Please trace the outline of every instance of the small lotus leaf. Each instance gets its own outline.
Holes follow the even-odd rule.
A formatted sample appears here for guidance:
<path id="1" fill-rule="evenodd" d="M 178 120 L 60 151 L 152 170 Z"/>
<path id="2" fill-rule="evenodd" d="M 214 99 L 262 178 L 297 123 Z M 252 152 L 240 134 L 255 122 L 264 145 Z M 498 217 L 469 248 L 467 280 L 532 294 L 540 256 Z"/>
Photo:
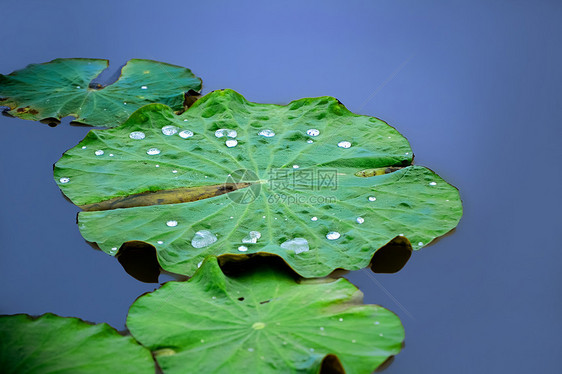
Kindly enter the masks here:
<path id="1" fill-rule="evenodd" d="M 113 127 L 123 123 L 134 111 L 144 105 L 157 102 L 168 105 L 175 110 L 183 109 L 184 95 L 188 90 L 200 91 L 202 82 L 187 68 L 149 60 L 132 59 L 124 66 L 117 81 L 105 87 L 91 82 L 108 66 L 108 60 L 75 58 L 72 59 L 56 59 L 50 62 L 41 64 L 32 64 L 21 70 L 16 71 L 8 75 L 0 75 L 0 106 L 9 106 L 8 115 L 30 120 L 58 120 L 66 116 L 74 116 L 76 122 L 93 126 Z"/>

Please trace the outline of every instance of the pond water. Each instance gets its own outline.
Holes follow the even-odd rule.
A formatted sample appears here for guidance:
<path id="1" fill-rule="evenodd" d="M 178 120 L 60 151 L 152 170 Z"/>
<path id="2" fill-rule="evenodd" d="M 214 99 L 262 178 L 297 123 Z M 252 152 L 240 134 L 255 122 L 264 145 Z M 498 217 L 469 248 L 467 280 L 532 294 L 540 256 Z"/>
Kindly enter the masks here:
<path id="1" fill-rule="evenodd" d="M 416 253 L 400 273 L 383 275 L 362 270 L 346 276 L 365 293 L 365 302 L 380 304 L 398 314 L 406 329 L 406 346 L 384 373 L 437 373 L 558 372 L 561 364 L 562 250 L 557 236 L 560 225 L 560 146 L 562 111 L 560 100 L 562 53 L 561 3 L 553 1 L 519 3 L 479 1 L 453 5 L 443 2 L 383 2 L 340 4 L 333 3 L 227 4 L 218 7 L 177 1 L 156 9 L 147 2 L 100 3 L 80 6 L 70 1 L 56 8 L 38 1 L 33 6 L 12 3 L 3 20 L 3 52 L 0 73 L 7 74 L 32 62 L 43 62 L 59 57 L 97 57 L 110 59 L 113 72 L 129 58 L 149 58 L 189 67 L 204 80 L 204 94 L 218 88 L 233 88 L 255 102 L 286 103 L 295 98 L 334 95 L 353 112 L 377 116 L 397 128 L 411 142 L 417 164 L 427 166 L 460 189 L 466 211 L 455 233 Z M 123 329 L 128 308 L 137 297 L 160 286 L 139 282 L 124 272 L 117 260 L 91 248 L 82 238 L 75 223 L 78 208 L 64 199 L 52 178 L 52 166 L 66 150 L 78 143 L 90 129 L 62 124 L 56 127 L 0 116 L 1 208 L 0 215 L 0 314 L 52 312 L 64 316 L 74 316 Z M 61 20 L 46 28 L 45 19 Z"/>

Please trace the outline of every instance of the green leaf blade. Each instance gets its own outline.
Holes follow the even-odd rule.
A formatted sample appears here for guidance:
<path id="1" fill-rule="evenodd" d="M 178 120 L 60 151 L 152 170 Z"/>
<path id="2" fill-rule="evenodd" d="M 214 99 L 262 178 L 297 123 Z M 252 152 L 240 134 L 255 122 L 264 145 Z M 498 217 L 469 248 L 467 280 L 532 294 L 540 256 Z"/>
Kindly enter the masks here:
<path id="1" fill-rule="evenodd" d="M 47 63 L 30 65 L 24 69 L 5 75 L 0 75 L 0 104 L 10 108 L 8 114 L 24 119 L 32 120 L 59 119 L 66 116 L 73 116 L 77 122 L 93 126 L 114 127 L 124 122 L 134 111 L 147 104 L 155 102 L 166 104 L 176 110 L 183 110 L 184 93 L 190 90 L 199 91 L 202 83 L 189 69 L 169 64 L 148 60 L 132 59 L 123 67 L 120 78 L 114 83 L 104 87 L 91 87 L 90 83 L 108 66 L 108 60 L 78 59 L 57 59 Z"/>
<path id="2" fill-rule="evenodd" d="M 288 372 L 316 373 L 323 358 L 329 354 L 337 355 L 348 373 L 370 373 L 390 356 L 399 353 L 404 336 L 404 332 L 399 320 L 394 314 L 376 305 L 356 305 L 358 290 L 344 279 L 326 283 L 298 283 L 290 274 L 264 266 L 240 276 L 227 277 L 222 274 L 215 258 L 209 258 L 189 282 L 170 282 L 157 291 L 139 298 L 130 309 L 127 325 L 133 335 L 144 345 L 156 352 L 157 359 L 165 374 L 188 371 L 214 373 L 255 371 L 260 373 L 277 372 Z M 208 279 L 217 279 L 221 287 L 217 287 Z"/>
<path id="3" fill-rule="evenodd" d="M 3 373 L 49 373 L 72 374 L 76 373 L 95 374 L 103 372 L 138 373 L 154 374 L 154 362 L 149 351 L 139 345 L 130 337 L 121 336 L 118 332 L 106 324 L 91 325 L 76 318 L 65 318 L 50 314 L 45 314 L 34 320 L 26 315 L 0 316 L 0 365 Z"/>
<path id="4" fill-rule="evenodd" d="M 116 199 L 133 200 L 136 194 L 152 195 L 158 191 L 173 191 L 184 188 L 203 189 L 224 184 L 237 175 L 236 170 L 247 170 L 254 175 L 249 187 L 230 193 L 187 203 L 168 201 L 160 205 L 124 207 L 108 204 L 109 210 L 81 212 L 79 216 L 79 227 L 86 240 L 95 242 L 108 254 L 115 254 L 124 242 L 138 240 L 151 244 L 156 248 L 161 266 L 169 271 L 192 275 L 201 261 L 208 255 L 270 253 L 281 256 L 300 274 L 308 277 L 323 276 L 338 268 L 353 270 L 367 266 L 376 251 L 399 235 L 406 236 L 417 250 L 456 226 L 463 212 L 458 191 L 429 169 L 410 165 L 413 155 L 407 140 L 394 129 L 378 119 L 352 114 L 333 98 L 300 99 L 285 106 L 249 103 L 232 90 L 214 91 L 202 98 L 179 117 L 163 105 L 149 105 L 134 113 L 126 123 L 116 129 L 91 131 L 79 145 L 67 152 L 55 166 L 55 178 L 64 194 L 77 204 L 91 210 L 98 204 Z M 317 185 L 310 190 L 302 180 L 289 192 L 276 186 L 276 173 L 282 173 L 292 180 L 306 170 L 317 174 Z M 357 177 L 360 170 L 382 168 L 390 173 L 369 177 Z M 320 183 L 320 171 L 331 171 L 337 184 Z M 234 197 L 256 190 L 255 199 L 241 205 Z M 192 245 L 198 238 L 199 232 L 209 236 L 212 242 L 204 246 Z M 243 240 L 255 231 L 261 236 L 254 242 Z M 190 131 L 190 137 L 180 137 L 182 131 Z M 227 141 L 237 141 L 236 146 L 228 147 Z M 265 129 L 276 135 L 262 136 Z M 142 139 L 130 138 L 141 131 Z M 350 142 L 350 147 L 339 146 L 340 142 Z"/>

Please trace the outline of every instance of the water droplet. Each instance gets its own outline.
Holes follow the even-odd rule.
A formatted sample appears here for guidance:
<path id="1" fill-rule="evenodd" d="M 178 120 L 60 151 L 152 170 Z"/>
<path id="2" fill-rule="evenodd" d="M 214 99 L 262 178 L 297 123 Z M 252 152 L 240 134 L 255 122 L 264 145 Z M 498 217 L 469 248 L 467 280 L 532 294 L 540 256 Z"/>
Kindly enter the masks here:
<path id="1" fill-rule="evenodd" d="M 112 157 L 115 155 L 110 153 L 109 156 Z"/>
<path id="2" fill-rule="evenodd" d="M 348 141 L 342 141 L 338 143 L 338 147 L 343 148 L 349 148 L 351 147 L 351 143 Z"/>
<path id="3" fill-rule="evenodd" d="M 314 142 L 312 139 L 308 139 L 307 142 L 308 143 L 310 144 Z"/>
<path id="4" fill-rule="evenodd" d="M 381 323 L 379 321 L 375 321 L 374 323 L 375 325 L 379 325 Z"/>
<path id="5" fill-rule="evenodd" d="M 339 318 L 339 321 L 342 322 L 343 322 L 343 318 Z"/>
<path id="6" fill-rule="evenodd" d="M 297 169 L 301 166 L 297 165 L 293 165 L 294 170 L 295 169 Z"/>
<path id="7" fill-rule="evenodd" d="M 168 126 L 164 126 L 161 130 L 164 135 L 169 136 L 176 134 L 178 132 L 178 128 L 172 125 L 166 125 Z"/>
<path id="8" fill-rule="evenodd" d="M 271 137 L 275 136 L 275 132 L 272 130 L 268 129 L 264 129 L 259 132 L 258 135 L 266 137 Z"/>
<path id="9" fill-rule="evenodd" d="M 376 197 L 372 196 L 370 196 L 369 195 L 368 200 L 372 202 L 375 201 L 376 201 Z"/>
<path id="10" fill-rule="evenodd" d="M 430 182 L 429 185 L 434 186 L 438 183 L 435 182 Z"/>
<path id="11" fill-rule="evenodd" d="M 104 154 L 104 151 L 102 150 L 97 150 L 94 152 L 96 156 L 100 156 Z"/>
<path id="12" fill-rule="evenodd" d="M 227 147 L 232 148 L 230 147 L 234 147 L 239 143 L 237 142 L 239 141 L 230 139 L 225 142 L 225 143 Z"/>
<path id="13" fill-rule="evenodd" d="M 86 146 L 82 146 L 82 149 L 86 149 L 87 147 Z"/>
<path id="14" fill-rule="evenodd" d="M 119 249 L 116 247 L 112 247 L 111 250 L 113 252 L 115 252 Z"/>
<path id="15" fill-rule="evenodd" d="M 164 242 L 160 240 L 156 242 L 158 243 L 156 244 L 163 244 Z"/>
<path id="16" fill-rule="evenodd" d="M 181 138 L 186 139 L 193 136 L 195 134 L 192 131 L 188 130 L 184 130 L 180 132 L 179 135 Z"/>
<path id="17" fill-rule="evenodd" d="M 80 86 L 76 86 L 77 89 L 80 89 L 82 87 Z"/>
<path id="18" fill-rule="evenodd" d="M 326 237 L 329 240 L 335 240 L 339 238 L 341 236 L 339 232 L 332 231 L 327 234 Z"/>
<path id="19" fill-rule="evenodd" d="M 308 134 L 306 135 L 312 136 L 314 137 L 319 135 L 320 131 L 317 129 L 311 128 L 313 129 L 308 129 L 306 133 Z"/>
<path id="20" fill-rule="evenodd" d="M 316 221 L 319 219 L 315 216 L 311 218 L 311 221 Z"/>
<path id="21" fill-rule="evenodd" d="M 307 240 L 303 238 L 296 238 L 283 242 L 280 246 L 281 248 L 292 251 L 296 254 L 298 254 L 304 252 L 309 251 L 309 245 Z"/>
<path id="22" fill-rule="evenodd" d="M 237 136 L 237 132 L 236 130 L 228 129 L 219 129 L 215 131 L 215 135 L 218 139 L 219 138 L 226 136 L 231 138 L 235 138 Z"/>
<path id="23" fill-rule="evenodd" d="M 129 136 L 132 139 L 144 139 L 145 137 L 145 133 L 140 131 L 134 131 L 130 133 Z"/>
<path id="24" fill-rule="evenodd" d="M 216 296 L 212 296 L 212 299 L 215 300 L 216 298 Z"/>
<path id="25" fill-rule="evenodd" d="M 354 339 L 350 342 L 355 343 L 356 343 L 356 340 Z"/>
<path id="26" fill-rule="evenodd" d="M 324 327 L 320 327 L 320 330 L 323 331 L 324 331 Z"/>
<path id="27" fill-rule="evenodd" d="M 254 348 L 248 348 L 249 353 L 250 352 L 254 352 Z"/>
<path id="28" fill-rule="evenodd" d="M 198 263 L 197 266 L 199 268 L 200 268 L 203 262 L 204 261 L 202 261 Z"/>
<path id="29" fill-rule="evenodd" d="M 383 334 L 384 333 L 379 333 L 379 337 L 380 335 L 382 338 Z"/>
<path id="30" fill-rule="evenodd" d="M 144 85 L 140 87 L 142 88 L 140 89 L 146 90 L 148 87 Z"/>
<path id="31" fill-rule="evenodd" d="M 418 242 L 419 247 L 420 246 L 423 246 L 423 242 Z"/>
<path id="32" fill-rule="evenodd" d="M 124 105 L 127 105 L 127 102 L 123 102 Z"/>
<path id="33" fill-rule="evenodd" d="M 167 221 L 166 224 L 166 225 L 170 227 L 174 227 L 177 226 L 178 222 L 174 220 L 169 220 L 171 221 Z"/>
<path id="34" fill-rule="evenodd" d="M 158 164 L 156 164 L 155 167 L 158 168 L 161 166 Z"/>
<path id="35" fill-rule="evenodd" d="M 186 122 L 189 120 L 187 119 L 182 120 L 185 122 Z"/>
<path id="36" fill-rule="evenodd" d="M 251 231 L 250 230 L 249 235 L 242 239 L 242 242 L 245 243 L 256 243 L 258 239 L 262 238 L 261 237 L 261 233 L 258 231 Z"/>
<path id="37" fill-rule="evenodd" d="M 146 153 L 149 155 L 156 155 L 160 154 L 161 151 L 157 148 L 152 148 L 148 149 Z"/>
<path id="38" fill-rule="evenodd" d="M 206 341 L 203 339 L 201 339 L 200 342 L 203 343 Z"/>
<path id="39" fill-rule="evenodd" d="M 245 246 L 239 246 L 238 249 L 239 251 L 244 252 L 248 250 L 249 249 Z"/>
<path id="40" fill-rule="evenodd" d="M 69 182 L 70 180 L 70 179 L 66 177 L 63 177 L 59 179 L 60 183 L 63 183 L 64 184 Z"/>
<path id="41" fill-rule="evenodd" d="M 201 248 L 206 247 L 216 242 L 217 241 L 217 237 L 211 232 L 207 230 L 202 230 L 197 232 L 196 232 L 193 238 L 192 239 L 191 243 L 194 248 Z"/>
<path id="42" fill-rule="evenodd" d="M 364 223 L 364 218 L 362 217 L 357 217 L 356 220 L 357 223 L 360 224 Z"/>
<path id="43" fill-rule="evenodd" d="M 172 174 L 173 172 L 174 174 L 178 172 L 177 170 L 172 170 Z"/>

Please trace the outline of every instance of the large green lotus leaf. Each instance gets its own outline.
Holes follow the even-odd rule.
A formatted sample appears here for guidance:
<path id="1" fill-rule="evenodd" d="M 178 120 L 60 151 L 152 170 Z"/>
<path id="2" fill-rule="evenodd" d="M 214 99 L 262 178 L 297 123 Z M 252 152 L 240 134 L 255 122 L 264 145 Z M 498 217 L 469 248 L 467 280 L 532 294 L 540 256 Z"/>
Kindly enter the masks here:
<path id="1" fill-rule="evenodd" d="M 267 253 L 279 255 L 304 277 L 325 276 L 338 267 L 353 270 L 367 266 L 376 251 L 399 235 L 409 239 L 414 249 L 418 249 L 456 226 L 463 212 L 458 191 L 429 169 L 411 165 L 412 152 L 406 139 L 384 122 L 375 118 L 353 114 L 334 98 L 326 97 L 301 99 L 284 106 L 251 103 L 230 89 L 207 94 L 179 117 L 167 106 L 153 104 L 142 108 L 120 127 L 107 130 L 92 130 L 81 143 L 65 153 L 55 166 L 55 178 L 63 193 L 75 203 L 87 210 L 79 214 L 79 229 L 86 240 L 97 243 L 104 252 L 114 255 L 125 241 L 142 241 L 155 246 L 161 267 L 169 271 L 191 276 L 207 255 Z M 316 178 L 312 190 L 302 174 L 311 170 Z M 241 169 L 255 177 L 239 179 Z M 287 187 L 284 176 L 295 184 Z M 240 188 L 233 192 L 217 195 L 233 188 Z"/>
<path id="2" fill-rule="evenodd" d="M 0 105 L 10 107 L 8 114 L 24 119 L 32 120 L 59 119 L 66 116 L 74 116 L 76 122 L 94 126 L 113 127 L 123 123 L 133 112 L 142 106 L 151 103 L 163 103 L 177 110 L 183 109 L 184 93 L 190 90 L 200 91 L 202 82 L 187 68 L 149 60 L 131 59 L 123 68 L 119 79 L 114 83 L 105 87 L 91 83 L 108 65 L 108 60 L 75 58 L 77 59 L 56 59 L 48 63 L 34 64 L 5 76 L 0 74 Z"/>
<path id="3" fill-rule="evenodd" d="M 142 344 L 154 352 L 163 373 L 318 373 L 323 359 L 328 355 L 336 355 L 347 373 L 370 373 L 388 358 L 399 353 L 404 339 L 404 330 L 397 316 L 378 305 L 361 305 L 362 293 L 344 278 L 325 282 L 300 281 L 287 272 L 263 264 L 237 276 L 225 276 L 218 265 L 216 257 L 210 257 L 188 282 L 168 282 L 158 290 L 140 297 L 131 307 L 127 320 L 127 325 L 132 335 Z"/>
<path id="4" fill-rule="evenodd" d="M 12 374 L 35 373 L 40 374 L 51 373 L 64 374 L 89 373 L 154 374 L 155 366 L 151 354 L 147 349 L 139 345 L 133 338 L 121 335 L 107 324 L 92 325 L 76 318 L 65 318 L 50 314 L 46 314 L 36 319 L 23 315 L 0 316 L 0 371 L 5 374 Z"/>

